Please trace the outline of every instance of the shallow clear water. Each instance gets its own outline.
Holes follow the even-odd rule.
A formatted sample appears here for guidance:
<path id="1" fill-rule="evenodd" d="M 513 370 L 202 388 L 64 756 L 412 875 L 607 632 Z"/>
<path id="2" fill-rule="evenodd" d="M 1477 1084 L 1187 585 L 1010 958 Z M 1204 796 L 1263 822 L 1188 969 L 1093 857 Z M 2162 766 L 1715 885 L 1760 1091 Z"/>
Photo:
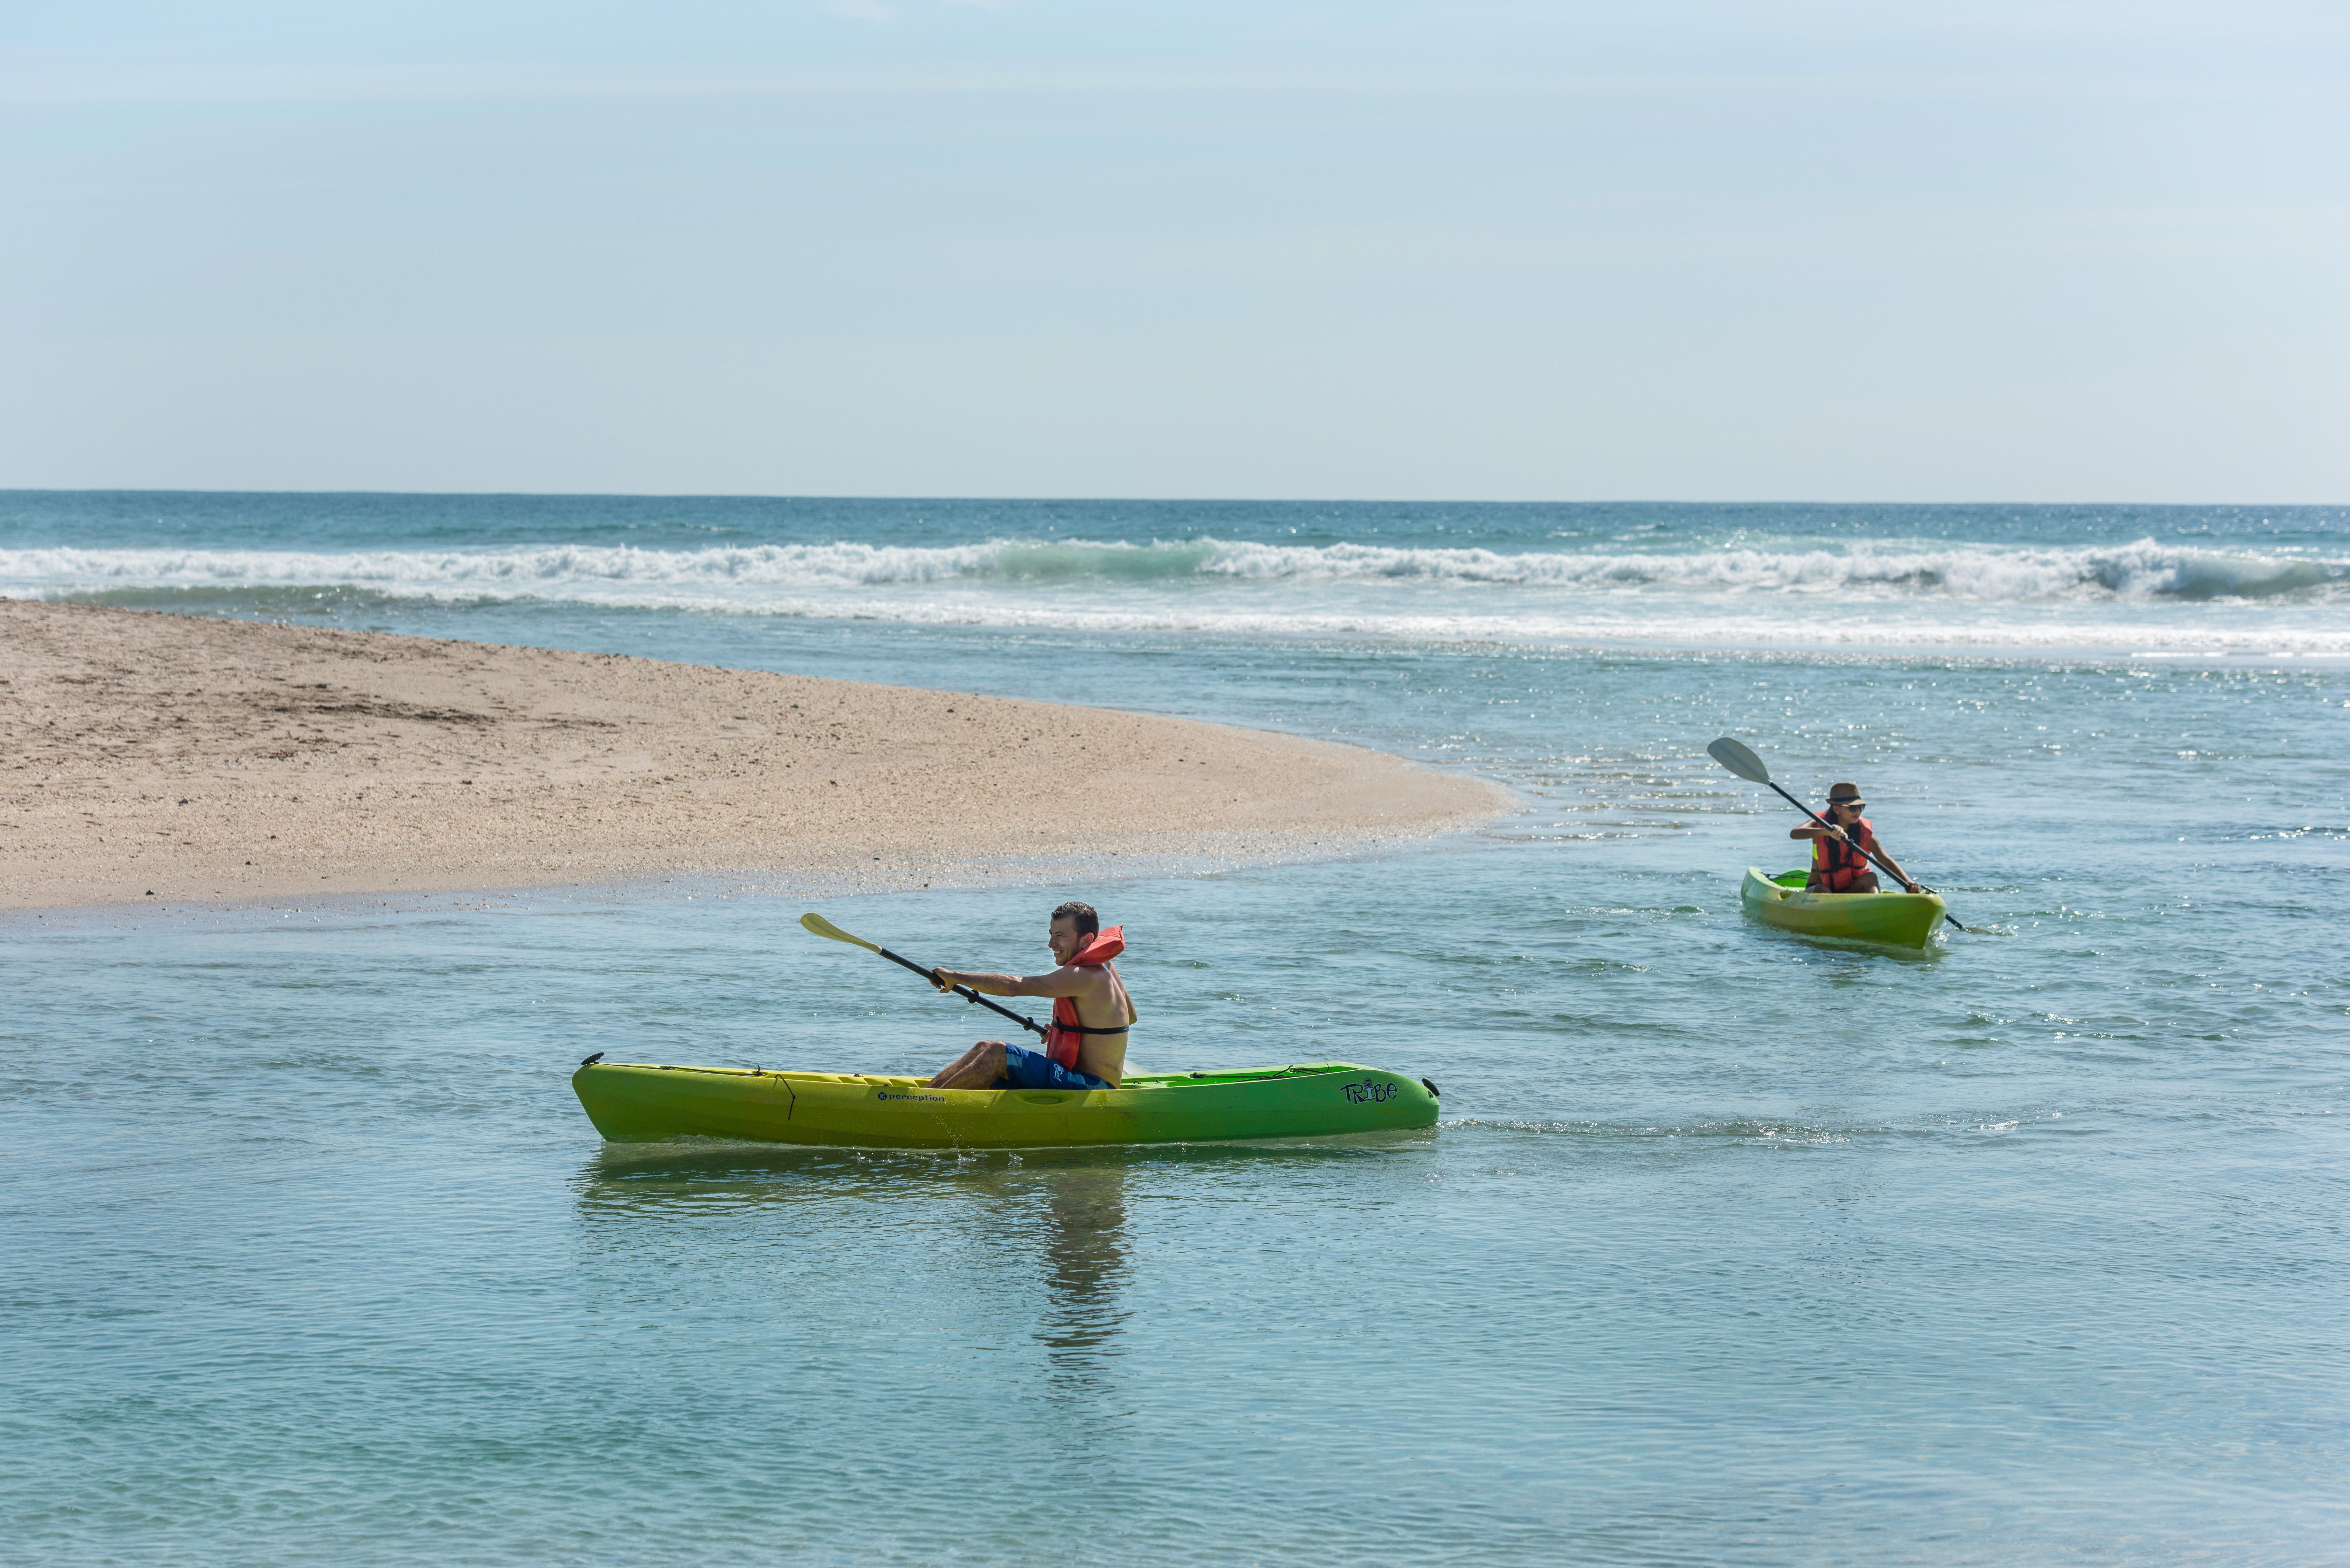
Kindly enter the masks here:
<path id="1" fill-rule="evenodd" d="M 954 620 L 922 580 L 880 586 L 870 618 L 732 607 L 309 584 L 43 583 L 144 602 L 1148 707 L 1358 740 L 1509 782 L 1523 809 L 1479 836 L 1371 859 L 1200 876 L 837 898 L 828 915 L 937 961 L 1021 966 L 1054 899 L 1080 893 L 1130 929 L 1141 1064 L 1183 1069 L 1336 1057 L 1428 1075 L 1444 1089 L 1440 1128 L 1369 1143 L 969 1157 L 598 1145 L 565 1082 L 581 1055 L 902 1071 L 941 1063 L 975 1034 L 972 1013 L 793 926 L 798 901 L 718 888 L 8 917 L 0 926 L 14 987 L 0 1085 L 0 1499 L 16 1557 L 36 1562 L 874 1562 L 2307 1563 L 2341 1561 L 2350 1532 L 2350 1142 L 2343 1043 L 2350 1015 L 2350 672 L 2331 658 L 2131 659 L 2109 634 L 2143 609 L 2189 642 L 2260 628 L 2306 650 L 2345 633 L 2329 583 L 2232 598 L 2080 589 L 2039 614 L 2063 653 L 1964 659 L 1904 644 L 1771 648 L 1736 598 L 1792 643 L 1823 609 L 1724 588 L 1717 648 L 1569 647 L 1469 579 L 1440 582 L 1444 635 L 1194 626 L 1222 587 L 1180 576 L 1135 625 Z M 1856 776 L 1887 842 L 1980 930 L 1909 957 L 1801 941 L 1740 918 L 1738 871 L 1795 865 L 1787 812 L 1703 756 L 1718 732 L 1749 739 L 1801 794 Z M 155 498 L 213 556 L 386 555 L 457 542 L 476 554 L 563 545 L 558 501 Z M 1824 548 L 1900 538 L 1972 556 L 2131 545 L 2324 562 L 2350 559 L 2350 526 L 2308 512 L 2266 540 L 2236 511 L 2081 522 L 2082 514 L 1757 512 Z M 5 550 L 150 550 L 124 498 L 11 497 Z M 1139 537 L 994 503 L 979 539 L 1241 537 L 1246 519 L 1156 515 Z M 894 549 L 961 548 L 930 510 L 866 504 L 807 528 Z M 1546 519 L 1582 542 L 1482 537 L 1499 555 L 1614 550 L 1640 518 L 1594 507 Z M 576 544 L 639 524 L 662 551 L 695 504 L 603 502 Z M 1871 613 L 1946 630 L 1948 593 L 1911 584 Z M 1052 595 L 982 576 L 952 590 L 1029 613 Z M 1327 527 L 1323 509 L 1258 507 L 1247 527 Z M 1342 582 L 1273 590 L 1355 614 Z M 1600 590 L 1566 585 L 1540 611 L 1569 620 Z"/>

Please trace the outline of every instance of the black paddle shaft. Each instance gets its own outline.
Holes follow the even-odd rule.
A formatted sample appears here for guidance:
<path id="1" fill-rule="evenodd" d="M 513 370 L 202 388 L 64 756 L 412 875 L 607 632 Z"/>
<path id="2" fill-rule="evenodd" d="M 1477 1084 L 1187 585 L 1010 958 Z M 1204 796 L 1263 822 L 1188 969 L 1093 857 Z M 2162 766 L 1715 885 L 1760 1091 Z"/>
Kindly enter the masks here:
<path id="1" fill-rule="evenodd" d="M 983 1006 L 1024 1027 L 1042 1038 L 1047 1036 L 1047 1030 L 1032 1020 L 990 1001 L 967 986 L 955 986 L 951 991 L 969 1002 Z M 923 977 L 934 985 L 940 983 L 936 971 L 905 959 L 884 948 L 876 948 L 880 956 Z"/>
<path id="2" fill-rule="evenodd" d="M 1764 779 L 1767 784 L 1820 826 L 1841 833 L 1841 829 L 1823 818 L 1773 781 Z M 1870 850 L 1861 849 L 1861 853 L 1890 876 L 1898 876 L 1892 867 Z M 1962 931 L 1970 929 L 1949 915 L 1946 909 L 1944 919 L 1950 925 Z M 1937 891 L 1919 882 L 1918 887 L 1929 894 Z M 1854 848 L 1861 848 L 1847 836 L 1844 840 Z"/>

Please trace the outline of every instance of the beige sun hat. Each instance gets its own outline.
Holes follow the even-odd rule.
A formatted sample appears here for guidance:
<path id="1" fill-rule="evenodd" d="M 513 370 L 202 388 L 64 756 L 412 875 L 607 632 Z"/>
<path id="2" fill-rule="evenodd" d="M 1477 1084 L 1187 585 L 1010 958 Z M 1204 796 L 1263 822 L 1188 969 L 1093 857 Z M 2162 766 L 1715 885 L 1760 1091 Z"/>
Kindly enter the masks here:
<path id="1" fill-rule="evenodd" d="M 1828 793 L 1828 800 L 1832 803 L 1846 801 L 1859 801 L 1862 797 L 1856 784 L 1849 782 L 1839 782 L 1833 784 Z"/>

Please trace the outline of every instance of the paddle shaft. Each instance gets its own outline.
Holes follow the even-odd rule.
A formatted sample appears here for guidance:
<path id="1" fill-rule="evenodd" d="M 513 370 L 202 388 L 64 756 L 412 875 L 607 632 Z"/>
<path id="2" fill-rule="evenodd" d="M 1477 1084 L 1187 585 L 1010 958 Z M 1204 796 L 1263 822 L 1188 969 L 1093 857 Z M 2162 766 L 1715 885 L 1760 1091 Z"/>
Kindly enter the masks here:
<path id="1" fill-rule="evenodd" d="M 1041 1038 L 1046 1036 L 1047 1030 L 1031 1020 L 985 998 L 968 986 L 951 987 L 952 993 L 961 996 L 968 1002 L 986 1008 L 1034 1033 Z M 882 957 L 923 977 L 934 985 L 939 983 L 937 971 L 877 946 L 875 950 Z"/>
<path id="2" fill-rule="evenodd" d="M 1813 821 L 1824 828 L 1841 833 L 1841 829 L 1816 814 L 1776 783 L 1766 778 L 1762 781 Z M 1871 851 L 1864 848 L 1861 852 L 1888 875 L 1906 881 L 1892 866 Z M 1962 931 L 1969 929 L 1945 910 L 1944 919 L 1951 926 Z M 1934 893 L 1938 890 L 1918 882 L 1917 887 L 1928 893 Z M 1846 836 L 1845 842 L 1856 848 L 1861 848 Z"/>

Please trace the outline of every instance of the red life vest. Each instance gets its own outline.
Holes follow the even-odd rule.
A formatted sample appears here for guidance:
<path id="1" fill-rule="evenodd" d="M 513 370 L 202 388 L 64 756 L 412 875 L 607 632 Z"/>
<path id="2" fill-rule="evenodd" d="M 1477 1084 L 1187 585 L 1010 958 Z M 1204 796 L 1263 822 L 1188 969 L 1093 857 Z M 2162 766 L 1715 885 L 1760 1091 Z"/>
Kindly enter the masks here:
<path id="1" fill-rule="evenodd" d="M 1874 869 L 1865 852 L 1876 848 L 1872 825 L 1864 817 L 1846 832 L 1855 839 L 1851 845 L 1824 835 L 1814 839 L 1813 873 L 1823 879 L 1823 891 L 1846 892 L 1857 878 Z"/>
<path id="2" fill-rule="evenodd" d="M 1062 1067 L 1074 1071 L 1084 1037 L 1088 1034 L 1112 1034 L 1127 1033 L 1127 1025 L 1103 1028 L 1082 1025 L 1073 997 L 1055 998 L 1052 1026 L 1047 1032 L 1045 1042 L 1047 1057 Z M 1101 931 L 1068 961 L 1071 967 L 1088 968 L 1104 966 L 1123 951 L 1122 925 Z"/>

